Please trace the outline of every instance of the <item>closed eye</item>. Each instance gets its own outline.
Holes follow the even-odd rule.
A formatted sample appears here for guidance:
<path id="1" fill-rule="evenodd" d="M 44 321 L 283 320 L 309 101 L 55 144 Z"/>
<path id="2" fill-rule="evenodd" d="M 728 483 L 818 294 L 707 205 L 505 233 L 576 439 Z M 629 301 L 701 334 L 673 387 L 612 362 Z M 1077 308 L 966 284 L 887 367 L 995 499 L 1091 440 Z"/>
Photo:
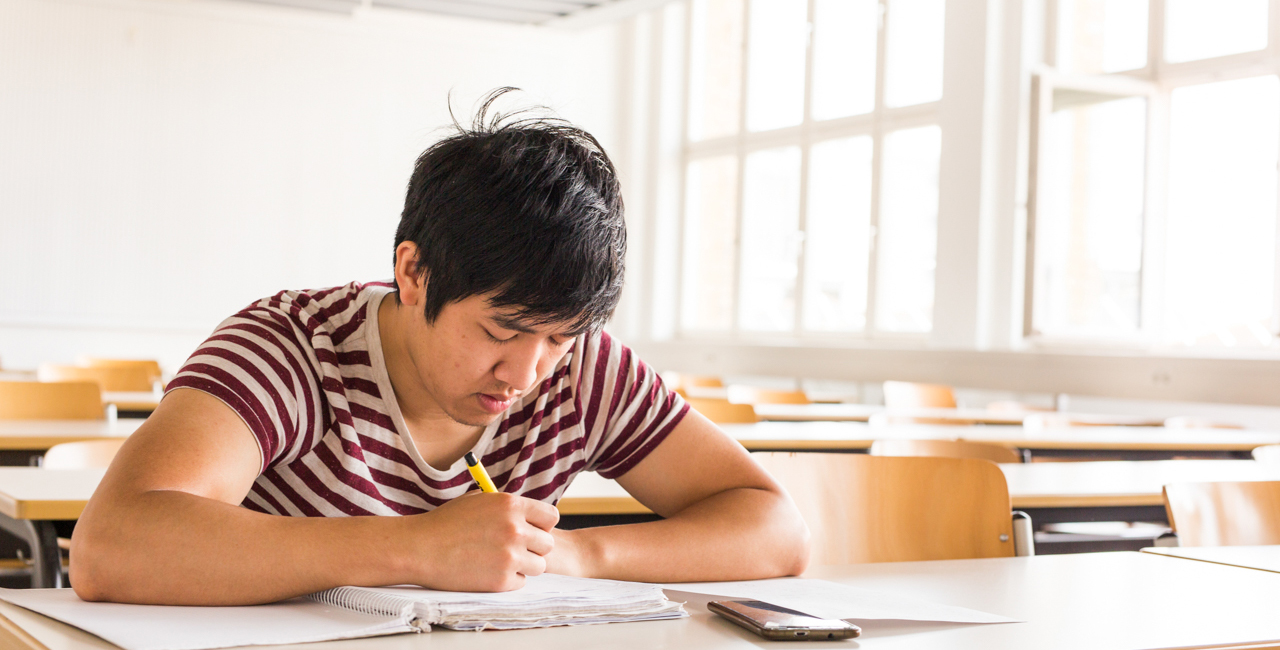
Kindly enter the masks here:
<path id="1" fill-rule="evenodd" d="M 514 339 L 518 334 L 514 334 L 505 339 L 499 338 L 493 334 L 486 328 L 482 328 L 490 340 L 497 343 L 505 343 L 510 341 Z"/>

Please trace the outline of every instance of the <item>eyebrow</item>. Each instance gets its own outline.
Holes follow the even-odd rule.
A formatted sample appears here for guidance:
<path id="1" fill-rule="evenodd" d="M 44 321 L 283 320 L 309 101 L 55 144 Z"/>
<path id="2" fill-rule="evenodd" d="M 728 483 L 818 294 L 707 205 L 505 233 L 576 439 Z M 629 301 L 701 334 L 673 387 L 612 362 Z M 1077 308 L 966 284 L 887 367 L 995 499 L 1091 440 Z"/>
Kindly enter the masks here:
<path id="1" fill-rule="evenodd" d="M 527 321 L 516 315 L 495 314 L 489 317 L 495 324 L 503 329 L 515 331 L 527 334 L 536 334 L 537 332 L 529 325 Z M 590 327 L 583 327 L 579 331 L 567 332 L 557 332 L 550 335 L 568 338 L 575 338 L 587 331 Z"/>

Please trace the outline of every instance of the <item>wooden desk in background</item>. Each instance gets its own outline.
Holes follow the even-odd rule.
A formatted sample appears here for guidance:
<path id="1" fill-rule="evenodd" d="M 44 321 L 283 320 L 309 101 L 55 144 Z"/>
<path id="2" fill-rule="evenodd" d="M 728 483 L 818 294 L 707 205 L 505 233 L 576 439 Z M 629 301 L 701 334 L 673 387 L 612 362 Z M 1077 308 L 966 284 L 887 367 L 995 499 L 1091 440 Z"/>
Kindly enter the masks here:
<path id="1" fill-rule="evenodd" d="M 1083 646 L 1119 650 L 1172 647 L 1258 650 L 1280 642 L 1280 575 L 1196 562 L 1176 562 L 1142 553 L 1101 553 L 1080 555 L 855 565 L 811 568 L 806 576 L 1003 615 L 1026 622 L 982 625 L 865 621 L 861 639 L 816 647 L 978 650 L 1032 648 L 1039 650 L 1074 650 Z M 474 650 L 611 648 L 621 650 L 664 648 L 699 650 L 759 650 L 766 642 L 706 610 L 707 596 L 672 591 L 670 596 L 686 601 L 690 619 L 481 633 L 440 630 L 429 634 L 392 636 L 280 647 L 295 650 Z M 115 646 L 52 619 L 0 602 L 0 646 L 31 649 L 106 650 Z"/>
<path id="2" fill-rule="evenodd" d="M 77 520 L 105 473 L 105 469 L 71 470 L 47 470 L 39 468 L 13 467 L 0 467 L 0 527 L 29 543 L 33 564 L 33 587 L 62 587 L 61 557 L 53 521 Z"/>
<path id="3" fill-rule="evenodd" d="M 43 451 L 56 444 L 76 441 L 128 437 L 143 423 L 144 419 L 121 418 L 114 421 L 102 420 L 0 420 L 0 450 L 34 450 Z"/>
<path id="4" fill-rule="evenodd" d="M 103 391 L 103 404 L 114 404 L 119 412 L 125 413 L 147 415 L 155 410 L 164 395 L 150 391 L 134 392 Z"/>
<path id="5" fill-rule="evenodd" d="M 1208 547 L 1164 547 L 1144 548 L 1142 552 L 1171 557 L 1271 572 L 1280 573 L 1280 546 L 1230 546 Z"/>
<path id="6" fill-rule="evenodd" d="M 1036 525 L 1061 522 L 1100 521 L 1166 521 L 1161 488 L 1167 483 L 1221 481 L 1280 480 L 1280 466 L 1240 460 L 1174 460 L 1170 461 L 1111 461 L 1062 463 L 1000 464 L 1007 481 L 1013 509 L 1027 511 Z M 615 482 L 591 473 L 583 473 L 575 478 L 558 505 L 561 515 L 582 516 L 641 515 L 650 513 Z"/>
<path id="7" fill-rule="evenodd" d="M 1015 449 L 1028 449 L 1034 457 L 1091 456 L 1129 460 L 1152 460 L 1183 456 L 1248 459 L 1252 449 L 1259 446 L 1280 443 L 1280 432 L 1233 430 L 1168 429 L 1160 427 L 1089 427 L 1030 430 L 1020 426 L 980 426 L 908 425 L 876 427 L 857 422 L 812 421 L 808 422 L 762 422 L 750 424 L 725 424 L 719 426 L 751 451 L 825 451 L 864 452 L 876 439 L 927 439 L 964 440 L 996 444 Z"/>

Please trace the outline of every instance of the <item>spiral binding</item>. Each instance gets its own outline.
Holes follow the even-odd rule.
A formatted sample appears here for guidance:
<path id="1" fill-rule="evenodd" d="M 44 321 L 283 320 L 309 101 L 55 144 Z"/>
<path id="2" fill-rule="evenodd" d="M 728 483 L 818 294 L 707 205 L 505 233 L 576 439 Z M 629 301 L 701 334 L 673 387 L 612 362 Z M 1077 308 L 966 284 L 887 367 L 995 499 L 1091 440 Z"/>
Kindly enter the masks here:
<path id="1" fill-rule="evenodd" d="M 405 616 L 411 613 L 415 603 L 412 599 L 397 595 L 344 586 L 310 594 L 309 599 L 328 605 L 372 615 L 397 616 Z"/>

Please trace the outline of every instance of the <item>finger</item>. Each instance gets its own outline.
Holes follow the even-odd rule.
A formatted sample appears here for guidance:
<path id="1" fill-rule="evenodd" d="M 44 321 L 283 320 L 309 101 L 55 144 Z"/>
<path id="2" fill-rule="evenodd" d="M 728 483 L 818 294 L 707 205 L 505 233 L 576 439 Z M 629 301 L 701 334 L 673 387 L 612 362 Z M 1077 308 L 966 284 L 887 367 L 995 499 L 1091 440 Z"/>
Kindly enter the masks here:
<path id="1" fill-rule="evenodd" d="M 532 553 L 525 553 L 519 573 L 528 577 L 533 577 L 543 574 L 546 570 L 546 561 L 542 556 Z"/>
<path id="2" fill-rule="evenodd" d="M 560 515 L 558 510 L 552 505 L 542 502 L 529 499 L 524 499 L 526 506 L 526 521 L 530 524 L 546 531 L 550 531 L 558 523 Z"/>
<path id="3" fill-rule="evenodd" d="M 528 526 L 525 535 L 525 545 L 527 550 L 540 556 L 545 556 L 553 550 L 555 542 L 554 538 L 552 534 L 539 528 Z"/>

